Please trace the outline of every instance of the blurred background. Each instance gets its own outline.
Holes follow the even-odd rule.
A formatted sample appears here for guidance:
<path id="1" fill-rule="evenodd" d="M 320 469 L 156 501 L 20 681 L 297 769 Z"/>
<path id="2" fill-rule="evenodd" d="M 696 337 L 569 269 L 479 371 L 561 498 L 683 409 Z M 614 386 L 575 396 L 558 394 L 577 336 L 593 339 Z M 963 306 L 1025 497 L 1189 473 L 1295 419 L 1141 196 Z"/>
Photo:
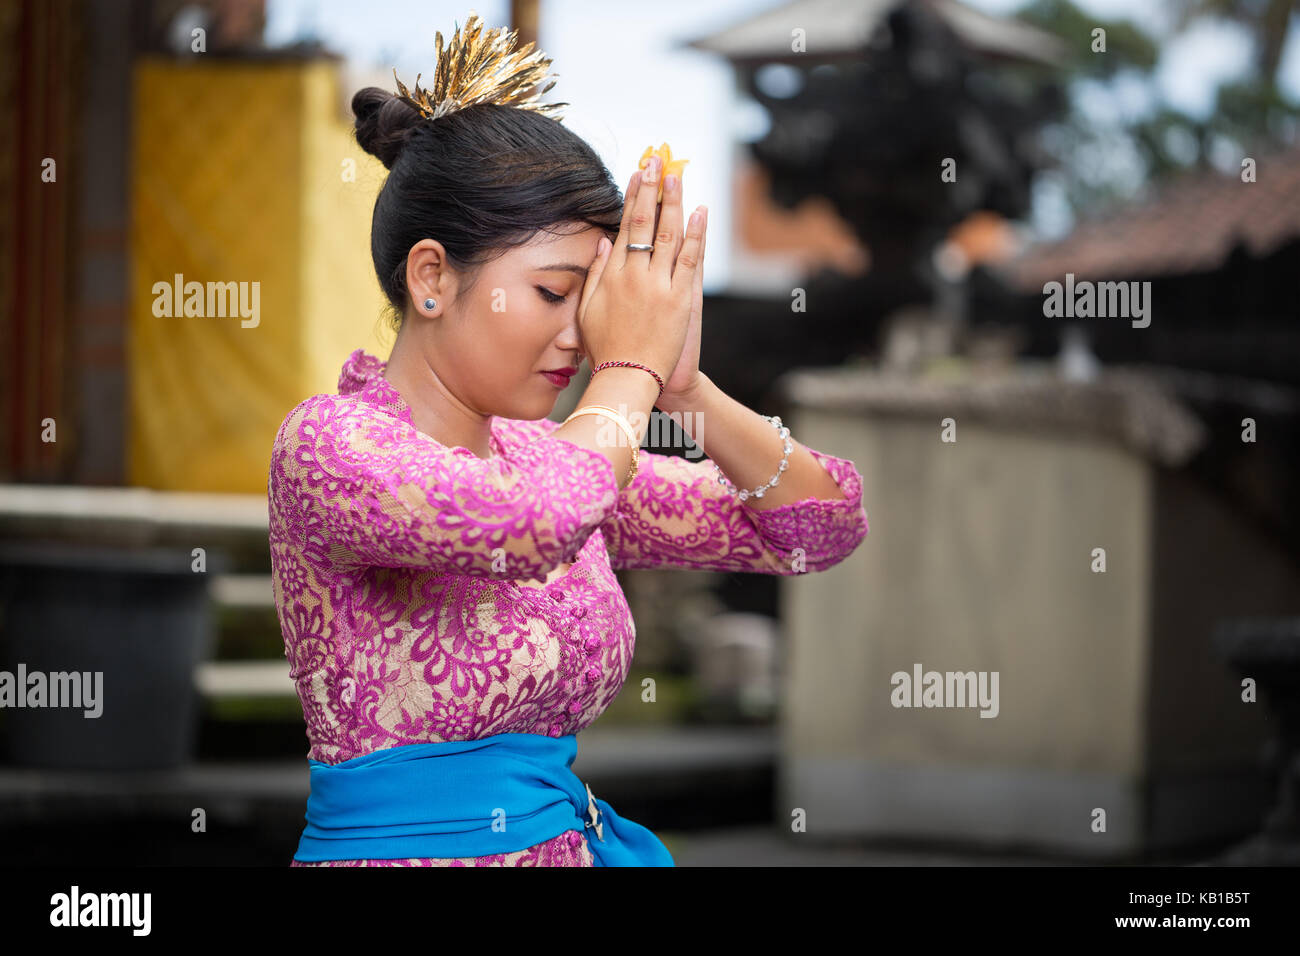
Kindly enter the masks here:
<path id="1" fill-rule="evenodd" d="M 857 464 L 872 533 L 851 558 L 825 573 L 790 578 L 672 571 L 620 571 L 639 634 L 629 688 L 580 740 L 574 770 L 624 815 L 657 831 L 681 865 L 1300 862 L 1300 462 L 1298 282 L 1300 271 L 1300 17 L 1292 0 L 835 0 L 612 3 L 479 2 L 486 25 L 512 27 L 549 54 L 566 118 L 624 183 L 646 146 L 667 141 L 686 166 L 685 203 L 710 206 L 702 367 L 725 391 L 757 411 L 781 415 L 799 441 Z M 310 394 L 335 391 L 339 367 L 354 347 L 386 358 L 392 344 L 369 254 L 369 217 L 385 170 L 351 140 L 351 94 L 431 71 L 435 30 L 448 36 L 472 9 L 448 2 L 309 2 L 305 0 L 7 0 L 0 12 L 0 690 L 0 861 L 288 865 L 301 831 L 308 788 L 305 729 L 272 602 L 265 505 L 269 448 L 284 414 Z M 115 704 L 99 717 L 5 703 L 3 679 L 26 670 L 103 672 Z M 258 312 L 211 319 L 155 314 L 155 282 L 258 282 Z M 995 707 L 927 706 L 895 685 L 928 672 L 997 676 Z M 668 426 L 658 452 L 687 453 L 681 430 Z M 583 372 L 552 417 L 572 411 Z M 641 702 L 642 678 L 656 680 L 657 702 Z"/>

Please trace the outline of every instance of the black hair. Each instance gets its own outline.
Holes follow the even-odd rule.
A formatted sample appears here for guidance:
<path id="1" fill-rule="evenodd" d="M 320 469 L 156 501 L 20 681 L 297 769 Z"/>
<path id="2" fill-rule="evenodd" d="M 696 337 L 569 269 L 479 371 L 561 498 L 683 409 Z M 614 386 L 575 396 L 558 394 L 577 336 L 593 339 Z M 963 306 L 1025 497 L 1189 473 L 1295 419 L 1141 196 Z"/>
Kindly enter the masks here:
<path id="1" fill-rule="evenodd" d="M 472 288 L 481 265 L 534 238 L 538 231 L 555 231 L 560 224 L 577 223 L 604 229 L 612 240 L 617 235 L 622 217 L 623 194 L 591 146 L 556 119 L 528 109 L 496 104 L 476 104 L 431 120 L 396 95 L 377 87 L 367 87 L 354 94 L 351 105 L 356 121 L 354 134 L 359 145 L 390 170 L 375 202 L 371 232 L 372 257 L 381 288 L 390 303 L 389 318 L 394 329 L 399 328 L 408 300 L 405 278 L 407 254 L 422 238 L 434 238 L 445 247 L 449 263 L 466 277 L 465 292 Z"/>

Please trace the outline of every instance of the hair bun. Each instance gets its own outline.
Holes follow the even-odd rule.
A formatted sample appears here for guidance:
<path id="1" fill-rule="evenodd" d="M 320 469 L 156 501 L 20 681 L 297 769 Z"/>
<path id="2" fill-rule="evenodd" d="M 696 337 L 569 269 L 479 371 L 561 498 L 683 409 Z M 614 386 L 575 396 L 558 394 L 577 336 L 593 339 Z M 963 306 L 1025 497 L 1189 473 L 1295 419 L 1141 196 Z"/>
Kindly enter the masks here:
<path id="1" fill-rule="evenodd" d="M 356 118 L 354 135 L 359 145 L 368 153 L 376 157 L 391 171 L 411 131 L 423 118 L 419 111 L 391 92 L 374 86 L 359 90 L 352 98 L 351 107 Z"/>

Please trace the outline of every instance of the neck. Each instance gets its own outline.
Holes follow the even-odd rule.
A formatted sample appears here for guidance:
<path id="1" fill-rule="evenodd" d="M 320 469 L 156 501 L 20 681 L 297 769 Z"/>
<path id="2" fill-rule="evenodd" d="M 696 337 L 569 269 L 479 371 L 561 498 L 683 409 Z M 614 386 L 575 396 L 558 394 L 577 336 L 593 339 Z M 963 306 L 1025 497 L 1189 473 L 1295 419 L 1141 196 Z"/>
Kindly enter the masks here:
<path id="1" fill-rule="evenodd" d="M 396 388 L 410 409 L 413 423 L 418 430 L 446 447 L 464 447 L 483 460 L 492 457 L 491 440 L 491 416 L 473 410 L 458 398 L 427 361 L 424 353 L 412 336 L 407 334 L 410 322 L 403 322 L 382 377 Z"/>

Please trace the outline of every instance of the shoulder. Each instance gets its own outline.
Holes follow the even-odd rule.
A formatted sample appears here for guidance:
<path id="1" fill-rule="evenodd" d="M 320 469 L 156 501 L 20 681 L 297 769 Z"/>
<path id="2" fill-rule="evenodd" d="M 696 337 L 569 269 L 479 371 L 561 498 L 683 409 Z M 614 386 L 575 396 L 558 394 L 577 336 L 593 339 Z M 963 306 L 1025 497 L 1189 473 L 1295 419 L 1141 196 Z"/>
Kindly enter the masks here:
<path id="1" fill-rule="evenodd" d="M 402 421 L 384 408 L 360 400 L 352 395 L 321 393 L 305 399 L 288 412 L 277 430 L 273 447 L 277 455 L 304 444 L 315 445 L 323 439 L 334 439 L 359 430 L 406 427 Z"/>

